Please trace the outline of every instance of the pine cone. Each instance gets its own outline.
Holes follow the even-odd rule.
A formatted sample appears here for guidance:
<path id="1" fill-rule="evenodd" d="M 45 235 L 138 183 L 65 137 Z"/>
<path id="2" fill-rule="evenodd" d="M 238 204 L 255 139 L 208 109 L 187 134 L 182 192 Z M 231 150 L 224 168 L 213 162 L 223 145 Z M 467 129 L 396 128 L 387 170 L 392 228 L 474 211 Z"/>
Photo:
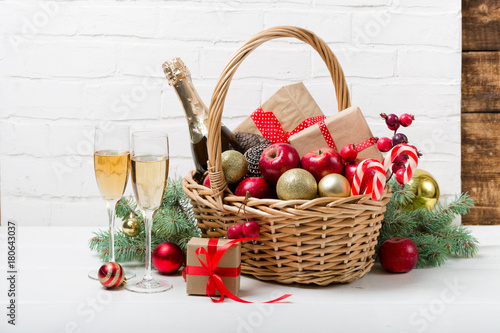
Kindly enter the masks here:
<path id="1" fill-rule="evenodd" d="M 249 170 L 248 175 L 251 177 L 260 177 L 261 173 L 259 169 L 259 161 L 263 151 L 269 146 L 270 146 L 270 143 L 261 143 L 247 150 L 244 155 L 247 160 L 248 164 L 248 168 Z"/>
<path id="2" fill-rule="evenodd" d="M 245 132 L 234 132 L 233 134 L 241 149 L 245 152 L 251 148 L 260 144 L 270 144 L 270 141 L 258 134 L 249 133 Z"/>

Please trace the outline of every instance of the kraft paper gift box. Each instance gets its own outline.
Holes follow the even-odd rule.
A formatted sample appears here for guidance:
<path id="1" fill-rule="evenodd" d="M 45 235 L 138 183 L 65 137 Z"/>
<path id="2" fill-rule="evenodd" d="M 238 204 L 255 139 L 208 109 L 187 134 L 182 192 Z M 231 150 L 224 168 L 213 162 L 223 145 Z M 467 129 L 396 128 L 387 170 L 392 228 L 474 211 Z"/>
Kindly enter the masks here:
<path id="1" fill-rule="evenodd" d="M 325 119 L 324 124 L 325 124 L 338 152 L 347 144 L 353 144 L 357 145 L 368 140 L 373 137 L 372 133 L 361 111 L 358 107 L 350 107 L 338 113 Z M 327 147 L 328 144 L 323 133 L 320 128 L 321 122 L 309 127 L 291 136 L 289 139 L 290 144 L 296 149 L 301 157 L 312 150 Z M 383 161 L 383 156 L 377 147 L 376 143 L 358 152 L 358 158 L 363 159 L 373 158 L 379 161 Z"/>
<path id="2" fill-rule="evenodd" d="M 272 112 L 275 116 L 283 128 L 284 132 L 290 132 L 305 120 L 312 117 L 323 116 L 323 113 L 306 88 L 303 83 L 295 83 L 297 84 L 288 85 L 281 88 L 264 103 L 260 106 L 264 112 Z M 262 135 L 250 116 L 235 128 L 233 132 L 245 132 Z"/>
<path id="3" fill-rule="evenodd" d="M 210 253 L 209 244 L 210 238 L 198 238 L 194 237 L 187 243 L 186 274 L 186 290 L 188 295 L 207 295 L 207 290 L 208 274 L 200 275 L 190 274 L 190 266 L 194 266 L 197 271 L 203 271 L 201 264 L 195 253 L 198 248 L 202 247 Z M 237 243 L 229 248 L 223 255 L 217 266 L 216 272 L 221 278 L 224 284 L 229 291 L 236 296 L 239 292 L 240 284 L 241 244 Z M 216 248 L 217 250 L 225 244 L 231 241 L 231 239 L 214 238 L 213 240 L 217 241 Z M 206 264 L 206 258 L 204 254 L 199 256 Z M 214 295 L 220 295 L 219 291 L 216 290 Z M 212 254 L 215 253 L 215 249 L 212 249 Z M 225 274 L 229 271 L 229 274 Z"/>

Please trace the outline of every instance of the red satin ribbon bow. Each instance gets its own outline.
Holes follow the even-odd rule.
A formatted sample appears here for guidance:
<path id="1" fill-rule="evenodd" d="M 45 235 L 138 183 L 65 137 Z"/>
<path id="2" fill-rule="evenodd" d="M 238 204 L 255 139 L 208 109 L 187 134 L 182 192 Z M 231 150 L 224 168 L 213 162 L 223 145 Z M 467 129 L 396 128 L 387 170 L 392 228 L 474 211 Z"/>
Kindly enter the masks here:
<path id="1" fill-rule="evenodd" d="M 277 143 L 289 143 L 289 137 L 325 119 L 326 118 L 324 115 L 312 117 L 305 120 L 296 127 L 296 128 L 289 132 L 285 132 L 279 121 L 276 117 L 272 112 L 266 112 L 260 107 L 250 115 L 252 119 L 259 130 L 264 137 L 271 141 L 272 144 Z"/>
<path id="2" fill-rule="evenodd" d="M 186 274 L 195 275 L 205 275 L 209 276 L 207 284 L 206 292 L 215 303 L 224 301 L 225 297 L 226 296 L 235 301 L 245 303 L 254 303 L 239 298 L 233 294 L 227 289 L 220 276 L 230 276 L 235 277 L 239 275 L 240 267 L 234 268 L 218 268 L 217 266 L 220 260 L 226 251 L 237 243 L 240 242 L 250 240 L 260 240 L 256 238 L 243 238 L 233 240 L 225 244 L 218 250 L 217 249 L 218 238 L 210 238 L 208 244 L 208 253 L 203 246 L 196 249 L 195 253 L 202 267 L 192 266 L 187 266 L 186 270 Z M 291 296 L 291 294 L 286 294 L 280 297 L 263 303 L 273 303 L 278 302 Z M 212 295 L 215 295 L 215 290 L 219 291 L 221 295 L 219 299 L 215 299 Z M 201 259 L 199 255 L 205 255 L 206 259 L 206 263 Z"/>

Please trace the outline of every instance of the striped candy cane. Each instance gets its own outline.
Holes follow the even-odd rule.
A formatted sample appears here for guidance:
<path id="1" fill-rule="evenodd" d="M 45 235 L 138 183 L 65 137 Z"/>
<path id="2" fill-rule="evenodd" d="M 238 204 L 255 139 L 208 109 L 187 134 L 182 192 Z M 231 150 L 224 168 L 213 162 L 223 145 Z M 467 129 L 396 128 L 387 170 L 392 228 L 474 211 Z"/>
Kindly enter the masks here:
<path id="1" fill-rule="evenodd" d="M 371 194 L 372 200 L 379 200 L 381 197 L 385 186 L 386 180 L 386 173 L 383 165 L 379 161 L 372 159 L 368 159 L 361 162 L 358 166 L 355 173 L 353 178 L 353 182 L 351 192 L 352 195 L 365 194 Z M 365 176 L 368 169 L 375 169 L 375 174 L 372 181 L 368 185 L 364 192 L 365 193 L 359 193 L 361 184 Z"/>
<path id="2" fill-rule="evenodd" d="M 404 182 L 405 184 L 409 182 L 418 166 L 418 153 L 416 149 L 409 145 L 405 144 L 398 144 L 391 149 L 386 156 L 383 162 L 383 168 L 387 171 L 391 166 L 398 155 L 404 152 L 408 155 L 409 160 L 409 164 L 407 165 L 406 170 L 404 174 Z"/>

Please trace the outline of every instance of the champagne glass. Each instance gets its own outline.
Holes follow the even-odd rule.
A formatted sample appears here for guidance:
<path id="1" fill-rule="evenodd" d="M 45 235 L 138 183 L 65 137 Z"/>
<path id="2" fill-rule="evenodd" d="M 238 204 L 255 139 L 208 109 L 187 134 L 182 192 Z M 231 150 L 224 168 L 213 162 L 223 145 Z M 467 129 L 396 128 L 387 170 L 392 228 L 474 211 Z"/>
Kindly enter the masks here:
<path id="1" fill-rule="evenodd" d="M 99 190 L 106 205 L 109 219 L 109 261 L 114 263 L 115 259 L 114 243 L 115 225 L 115 211 L 116 203 L 122 198 L 127 182 L 130 157 L 129 148 L 129 127 L 124 125 L 112 124 L 107 126 L 96 125 L 95 129 L 94 146 L 94 164 L 95 174 Z M 89 272 L 89 277 L 98 280 L 98 270 Z M 135 273 L 126 273 L 125 276 L 128 279 L 135 277 Z"/>
<path id="2" fill-rule="evenodd" d="M 144 278 L 135 284 L 128 284 L 124 287 L 130 291 L 142 293 L 153 293 L 162 292 L 171 289 L 172 285 L 166 281 L 157 281 L 153 279 L 151 271 L 151 232 L 154 214 L 159 207 L 163 199 L 168 177 L 169 158 L 168 143 L 168 135 L 160 132 L 137 132 L 132 134 L 131 169 L 131 180 L 134 194 L 139 207 L 142 213 L 144 220 L 146 235 L 146 266 Z"/>

